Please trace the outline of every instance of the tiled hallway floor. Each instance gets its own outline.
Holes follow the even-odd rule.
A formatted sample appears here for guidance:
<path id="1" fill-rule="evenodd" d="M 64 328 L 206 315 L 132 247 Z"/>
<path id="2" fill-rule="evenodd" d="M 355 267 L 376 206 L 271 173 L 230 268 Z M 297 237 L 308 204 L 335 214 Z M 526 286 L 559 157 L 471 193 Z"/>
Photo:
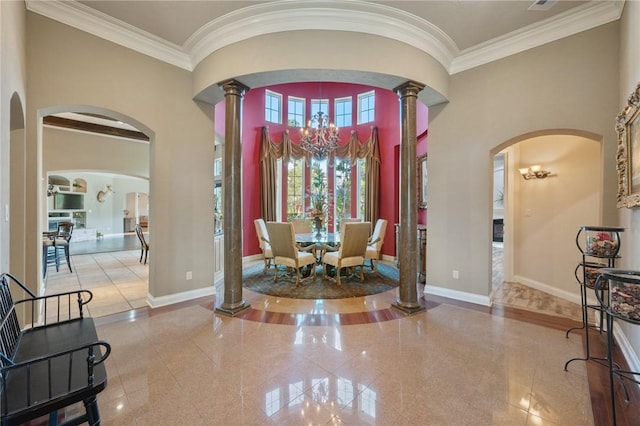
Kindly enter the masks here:
<path id="1" fill-rule="evenodd" d="M 95 297 L 88 305 L 90 316 L 98 317 L 126 311 L 147 306 L 146 299 L 148 291 L 148 265 L 139 264 L 140 250 L 132 250 L 106 253 L 83 254 L 71 256 L 72 273 L 66 264 L 61 264 L 58 272 L 51 265 L 48 269 L 45 286 L 46 294 L 82 289 L 90 290 Z"/>

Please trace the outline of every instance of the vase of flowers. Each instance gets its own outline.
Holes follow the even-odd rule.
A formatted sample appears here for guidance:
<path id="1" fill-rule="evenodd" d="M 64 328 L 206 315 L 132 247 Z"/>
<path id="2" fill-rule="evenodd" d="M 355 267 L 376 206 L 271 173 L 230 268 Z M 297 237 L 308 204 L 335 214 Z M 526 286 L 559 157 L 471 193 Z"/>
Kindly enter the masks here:
<path id="1" fill-rule="evenodd" d="M 316 237 L 320 237 L 327 213 L 330 211 L 330 195 L 327 190 L 324 173 L 314 173 L 313 176 L 311 185 L 307 193 L 307 197 L 309 201 L 308 213 L 309 217 L 313 222 L 316 232 Z"/>

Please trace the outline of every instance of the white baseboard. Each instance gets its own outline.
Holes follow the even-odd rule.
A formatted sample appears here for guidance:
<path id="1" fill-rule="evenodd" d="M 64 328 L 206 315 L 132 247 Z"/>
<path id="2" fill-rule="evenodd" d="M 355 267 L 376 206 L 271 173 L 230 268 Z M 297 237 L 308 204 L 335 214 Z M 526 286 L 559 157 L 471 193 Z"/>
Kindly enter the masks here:
<path id="1" fill-rule="evenodd" d="M 533 280 L 525 277 L 519 276 L 514 276 L 513 279 L 514 281 L 535 289 L 536 289 L 576 304 L 581 305 L 581 301 L 579 291 L 579 285 L 576 281 L 576 289 L 578 289 L 578 293 L 571 293 L 557 288 L 544 283 Z"/>
<path id="2" fill-rule="evenodd" d="M 256 254 L 248 256 L 242 258 L 242 262 L 243 264 L 248 262 L 260 260 L 263 260 L 264 258 L 263 254 L 259 253 L 260 254 Z"/>
<path id="3" fill-rule="evenodd" d="M 202 297 L 213 295 L 215 294 L 215 287 L 213 286 L 202 288 L 169 295 L 166 296 L 154 297 L 152 295 L 148 294 L 146 299 L 147 303 L 151 308 L 155 308 L 196 299 Z"/>
<path id="4" fill-rule="evenodd" d="M 489 296 L 484 296 L 471 293 L 464 292 L 456 290 L 439 287 L 431 285 L 425 285 L 424 294 L 431 294 L 448 298 L 485 306 L 491 306 L 491 300 Z"/>
<path id="5" fill-rule="evenodd" d="M 395 256 L 387 255 L 383 254 L 381 260 L 393 263 L 395 262 Z"/>
<path id="6" fill-rule="evenodd" d="M 618 323 L 614 321 L 613 330 L 614 339 L 618 345 L 629 368 L 629 371 L 640 372 L 640 360 L 633 347 L 622 330 Z M 599 323 L 600 319 L 600 312 L 595 311 L 595 323 Z M 636 374 L 635 378 L 640 381 L 640 374 Z M 640 387 L 640 383 L 636 383 L 639 387 Z"/>

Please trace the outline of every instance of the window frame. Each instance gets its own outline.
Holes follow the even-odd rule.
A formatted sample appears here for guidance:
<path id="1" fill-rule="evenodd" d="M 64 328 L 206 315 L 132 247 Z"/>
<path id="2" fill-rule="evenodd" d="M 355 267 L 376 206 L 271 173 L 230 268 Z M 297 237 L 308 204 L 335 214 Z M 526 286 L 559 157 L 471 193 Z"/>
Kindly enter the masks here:
<path id="1" fill-rule="evenodd" d="M 363 93 L 357 95 L 357 125 L 373 122 L 375 121 L 375 89 L 367 92 Z M 369 98 L 373 98 L 372 107 L 365 110 L 363 110 L 362 104 L 364 100 Z M 367 121 L 363 121 L 363 113 L 367 111 Z M 370 115 L 369 112 L 373 112 Z"/>
<path id="2" fill-rule="evenodd" d="M 266 122 L 277 124 L 282 124 L 283 106 L 283 95 L 279 93 L 266 89 L 265 90 L 265 98 L 264 96 L 265 102 L 264 117 Z M 268 101 L 269 97 L 273 97 L 278 99 L 278 109 L 273 109 Z M 276 112 L 278 117 L 278 121 L 271 121 L 273 111 Z M 267 118 L 267 113 L 270 112 L 268 120 Z"/>
<path id="3" fill-rule="evenodd" d="M 340 128 L 353 126 L 353 96 L 345 96 L 347 97 L 334 98 L 334 122 L 336 126 Z M 348 113 L 338 114 L 338 105 L 349 102 L 350 106 Z M 339 117 L 346 117 L 347 115 L 349 118 L 349 124 L 342 123 L 339 119 Z"/>
<path id="4" fill-rule="evenodd" d="M 304 128 L 306 125 L 306 99 L 304 98 L 293 96 L 287 96 L 287 126 L 291 127 Z M 294 113 L 295 118 L 300 118 L 300 126 L 295 126 L 290 123 L 292 113 L 290 108 L 291 102 L 295 102 L 297 104 L 301 104 L 302 110 L 301 114 Z"/>

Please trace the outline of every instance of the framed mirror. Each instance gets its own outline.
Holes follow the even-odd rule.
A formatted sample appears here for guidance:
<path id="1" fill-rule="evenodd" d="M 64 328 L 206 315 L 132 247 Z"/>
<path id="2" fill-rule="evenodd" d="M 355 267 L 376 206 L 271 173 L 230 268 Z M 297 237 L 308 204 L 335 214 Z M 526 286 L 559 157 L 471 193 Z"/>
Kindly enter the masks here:
<path id="1" fill-rule="evenodd" d="M 424 154 L 418 157 L 418 162 L 417 166 L 418 174 L 418 209 L 427 209 L 427 181 L 428 177 L 427 168 L 427 154 Z"/>
<path id="2" fill-rule="evenodd" d="M 616 159 L 617 163 L 618 181 L 617 208 L 625 207 L 631 208 L 640 206 L 640 82 L 628 99 L 627 105 L 624 109 L 616 118 L 616 130 L 618 137 L 618 143 Z"/>

